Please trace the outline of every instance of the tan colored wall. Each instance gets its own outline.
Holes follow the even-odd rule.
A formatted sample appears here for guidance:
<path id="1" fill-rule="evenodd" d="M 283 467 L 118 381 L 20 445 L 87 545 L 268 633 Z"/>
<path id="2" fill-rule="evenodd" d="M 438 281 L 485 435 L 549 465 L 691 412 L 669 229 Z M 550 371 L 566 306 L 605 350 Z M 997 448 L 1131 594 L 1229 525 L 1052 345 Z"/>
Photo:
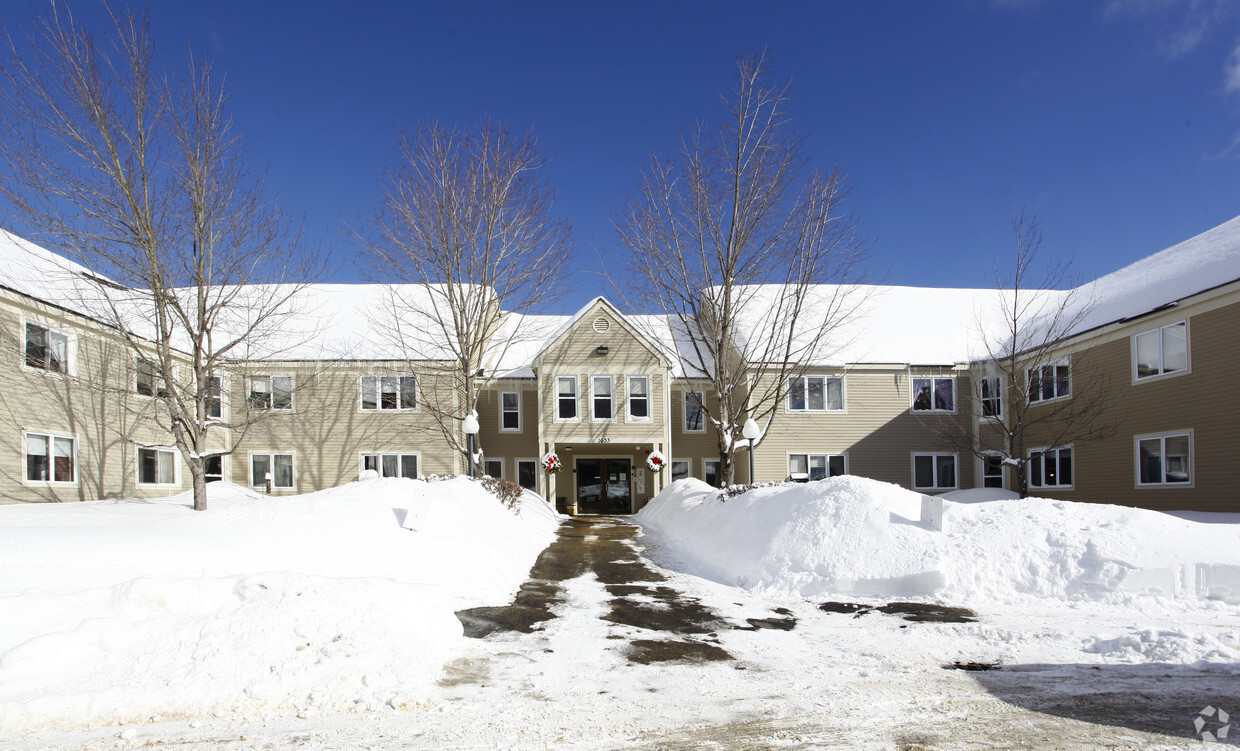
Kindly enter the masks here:
<path id="1" fill-rule="evenodd" d="M 870 368 L 857 367 L 844 372 L 844 412 L 796 412 L 788 410 L 786 400 L 779 407 L 766 437 L 755 452 L 756 475 L 759 481 L 787 479 L 788 473 L 788 455 L 795 453 L 846 454 L 847 472 L 912 488 L 912 458 L 915 453 L 953 453 L 957 455 L 957 485 L 961 488 L 973 487 L 974 469 L 972 459 L 949 438 L 962 423 L 967 428 L 970 407 L 968 397 L 970 388 L 967 372 L 950 368 Z M 911 378 L 922 375 L 954 376 L 956 380 L 956 411 L 952 413 L 913 413 L 910 393 Z M 809 375 L 841 375 L 840 371 L 822 370 Z"/>
<path id="2" fill-rule="evenodd" d="M 251 417 L 259 420 L 245 430 L 228 468 L 230 481 L 249 486 L 250 454 L 254 452 L 293 453 L 296 488 L 289 492 L 303 493 L 333 487 L 358 479 L 362 453 L 373 452 L 419 453 L 419 474 L 452 474 L 454 459 L 429 412 L 420 401 L 417 409 L 410 411 L 362 411 L 360 404 L 359 377 L 368 374 L 408 374 L 409 368 L 402 364 L 345 363 L 324 365 L 301 363 L 251 364 L 250 375 L 294 375 L 294 409 L 290 412 L 250 412 Z M 238 408 L 246 403 L 247 379 L 238 377 L 231 385 L 230 402 Z M 419 375 L 419 394 L 427 376 Z"/>
<path id="3" fill-rule="evenodd" d="M 190 486 L 189 473 L 177 457 L 177 483 L 169 485 L 138 485 L 137 448 L 145 446 L 171 446 L 171 436 L 154 422 L 155 399 L 135 394 L 133 356 L 128 346 L 105 329 L 82 318 L 4 291 L 0 296 L 0 394 L 0 424 L 8 426 L 0 432 L 0 503 L 77 501 L 107 498 L 150 498 L 174 494 Z M 53 483 L 26 480 L 24 431 L 76 437 L 77 483 Z M 25 365 L 25 324 L 26 319 L 71 334 L 72 370 L 65 376 Z"/>
<path id="4" fill-rule="evenodd" d="M 539 356 L 536 365 L 541 427 L 540 444 L 574 442 L 599 442 L 605 439 L 616 442 L 657 443 L 666 441 L 666 406 L 667 364 L 631 331 L 624 327 L 611 310 L 597 303 L 595 308 L 581 317 L 576 326 Z M 650 375 L 650 420 L 632 421 L 627 418 L 627 376 Z M 591 384 L 590 376 L 609 375 L 613 377 L 613 419 L 609 421 L 592 420 Z M 557 420 L 556 376 L 576 375 L 578 383 L 578 421 Z M 592 330 L 592 322 L 599 317 L 607 318 L 611 324 L 608 331 L 601 333 Z M 599 346 L 608 347 L 608 353 L 602 356 L 596 351 Z"/>
<path id="5" fill-rule="evenodd" d="M 1073 367 L 1083 373 L 1096 368 L 1108 374 L 1107 384 L 1115 398 L 1111 416 L 1101 418 L 1115 424 L 1114 435 L 1104 440 L 1074 445 L 1074 486 L 1070 489 L 1052 488 L 1035 493 L 1064 499 L 1130 505 L 1163 510 L 1187 509 L 1240 512 L 1240 469 L 1235 450 L 1240 444 L 1240 407 L 1233 384 L 1240 369 L 1240 299 L 1222 307 L 1204 306 L 1205 311 L 1185 306 L 1142 318 L 1108 333 L 1105 343 L 1074 356 Z M 1190 487 L 1180 486 L 1137 486 L 1136 437 L 1147 433 L 1192 432 L 1193 480 Z M 1132 335 L 1182 320 L 1188 320 L 1190 371 L 1136 382 L 1133 377 Z M 1027 436 L 1026 444 L 1033 448 L 1042 444 L 1034 431 Z M 1086 396 L 1077 392 L 1075 373 L 1073 399 Z"/>
<path id="6" fill-rule="evenodd" d="M 517 459 L 539 460 L 541 453 L 538 449 L 538 419 L 539 415 L 537 383 L 535 379 L 513 379 L 497 381 L 479 395 L 478 407 L 480 430 L 478 439 L 484 452 L 484 459 L 502 459 L 504 464 L 503 478 L 517 482 Z M 514 391 L 521 394 L 520 412 L 521 426 L 518 432 L 500 430 L 500 394 L 507 391 Z"/>

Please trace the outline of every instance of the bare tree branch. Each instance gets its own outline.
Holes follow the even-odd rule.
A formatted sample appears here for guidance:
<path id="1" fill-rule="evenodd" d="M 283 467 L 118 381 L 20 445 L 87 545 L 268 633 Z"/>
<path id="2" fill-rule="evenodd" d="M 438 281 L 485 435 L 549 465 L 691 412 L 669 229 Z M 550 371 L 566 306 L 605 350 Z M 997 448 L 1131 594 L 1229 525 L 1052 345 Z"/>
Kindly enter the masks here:
<path id="1" fill-rule="evenodd" d="M 433 122 L 401 137 L 398 162 L 385 172 L 379 205 L 363 222 L 359 238 L 369 252 L 371 274 L 389 286 L 388 307 L 375 329 L 388 332 L 412 367 L 427 372 L 428 360 L 448 361 L 451 366 L 433 369 L 422 402 L 433 416 L 441 434 L 453 450 L 467 454 L 461 421 L 475 409 L 480 391 L 494 378 L 509 349 L 524 337 L 535 335 L 515 323 L 523 314 L 542 309 L 561 294 L 564 264 L 571 262 L 571 232 L 567 223 L 552 217 L 554 193 L 539 175 L 547 160 L 537 149 L 533 134 L 515 136 L 502 124 L 485 122 L 471 130 L 449 129 Z"/>
<path id="2" fill-rule="evenodd" d="M 706 414 L 716 428 L 723 482 L 733 481 L 734 456 L 746 416 L 769 425 L 786 391 L 789 379 L 824 361 L 836 345 L 832 333 L 854 314 L 865 291 L 855 283 L 864 279 L 867 248 L 858 238 L 855 218 L 840 213 L 847 190 L 840 170 L 812 169 L 802 155 L 803 140 L 792 132 L 786 109 L 790 84 L 770 84 L 765 53 L 739 58 L 737 85 L 723 100 L 728 116 L 716 131 L 702 126 L 683 139 L 676 160 L 654 159 L 641 177 L 639 197 L 632 199 L 616 222 L 621 243 L 627 250 L 625 282 L 615 285 L 629 307 L 666 314 L 676 334 L 683 376 L 707 383 Z"/>
<path id="3" fill-rule="evenodd" d="M 29 230 L 22 233 L 92 270 L 79 304 L 118 332 L 140 363 L 163 381 L 156 418 L 170 433 L 193 478 L 195 509 L 206 508 L 204 468 L 208 454 L 229 453 L 240 439 L 253 414 L 226 425 L 212 414 L 219 399 L 218 380 L 235 367 L 238 355 L 252 356 L 294 310 L 293 302 L 305 285 L 325 271 L 325 261 L 302 245 L 299 233 L 264 195 L 264 183 L 247 172 L 239 142 L 226 111 L 224 91 L 213 83 L 211 68 L 188 55 L 186 69 L 178 76 L 154 68 L 154 47 L 146 17 L 113 13 L 111 33 L 101 44 L 55 2 L 24 38 L 7 38 L 12 63 L 3 70 L 2 114 L 5 138 L 0 140 L 0 190 L 13 218 Z M 225 434 L 221 427 L 234 428 L 231 446 L 215 449 L 208 436 Z"/>

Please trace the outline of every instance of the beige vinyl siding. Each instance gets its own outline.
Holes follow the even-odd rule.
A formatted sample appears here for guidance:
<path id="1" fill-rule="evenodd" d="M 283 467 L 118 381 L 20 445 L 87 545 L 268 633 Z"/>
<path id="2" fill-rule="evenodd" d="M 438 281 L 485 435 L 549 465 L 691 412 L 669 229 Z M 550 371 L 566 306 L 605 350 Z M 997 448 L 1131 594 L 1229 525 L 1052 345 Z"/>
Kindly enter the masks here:
<path id="1" fill-rule="evenodd" d="M 1074 483 L 1071 490 L 1056 488 L 1032 491 L 1040 495 L 1074 500 L 1129 505 L 1165 510 L 1187 509 L 1240 512 L 1240 462 L 1238 456 L 1237 426 L 1240 422 L 1240 402 L 1235 385 L 1240 366 L 1240 302 L 1223 307 L 1210 307 L 1197 315 L 1188 305 L 1133 321 L 1121 330 L 1111 332 L 1110 341 L 1074 355 L 1073 368 L 1099 368 L 1109 376 L 1105 385 L 1118 395 L 1112 411 L 1116 428 L 1115 434 L 1105 440 L 1074 445 Z M 1140 435 L 1192 431 L 1192 487 L 1138 487 L 1135 438 Z M 1132 381 L 1132 335 L 1182 320 L 1188 320 L 1190 371 L 1136 382 Z M 1030 434 L 1025 443 L 1032 448 L 1040 446 L 1037 434 Z"/>
<path id="2" fill-rule="evenodd" d="M 847 455 L 847 470 L 851 474 L 912 487 L 912 455 L 916 453 L 957 453 L 957 487 L 973 487 L 973 459 L 941 434 L 960 421 L 969 422 L 969 384 L 967 372 L 950 368 L 892 368 L 856 367 L 844 373 L 844 410 L 840 412 L 796 412 L 788 409 L 786 399 L 780 404 L 766 437 L 755 452 L 755 470 L 759 481 L 788 478 L 788 454 L 821 453 Z M 911 409 L 911 378 L 926 375 L 956 377 L 956 412 L 914 413 Z M 838 371 L 820 371 L 812 375 L 841 375 Z"/>
<path id="3" fill-rule="evenodd" d="M 504 458 L 504 478 L 516 481 L 516 458 L 537 459 L 541 454 L 538 450 L 538 394 L 536 381 L 532 379 L 514 379 L 495 382 L 479 395 L 478 408 L 480 429 L 479 440 L 484 453 L 484 459 Z M 509 391 L 520 393 L 520 416 L 521 428 L 519 432 L 500 431 L 500 394 Z"/>
<path id="4" fill-rule="evenodd" d="M 250 486 L 250 453 L 291 453 L 295 455 L 295 490 L 286 492 L 310 492 L 336 486 L 358 479 L 361 454 L 373 452 L 410 452 L 420 454 L 419 474 L 453 474 L 455 454 L 447 449 L 436 422 L 420 400 L 424 382 L 436 377 L 425 372 L 412 372 L 418 379 L 419 400 L 417 410 L 363 411 L 360 407 L 360 376 L 373 374 L 409 375 L 409 365 L 400 363 L 379 364 L 348 362 L 323 366 L 311 363 L 276 363 L 250 363 L 248 375 L 292 375 L 294 379 L 293 411 L 248 411 L 248 419 L 255 419 L 238 446 L 228 469 L 231 482 Z M 235 409 L 245 409 L 248 378 L 238 376 L 231 385 L 230 398 Z"/>
<path id="5" fill-rule="evenodd" d="M 0 423 L 9 426 L 0 432 L 0 503 L 160 497 L 191 487 L 189 475 L 177 454 L 177 485 L 138 486 L 137 449 L 142 446 L 172 446 L 172 438 L 154 422 L 155 400 L 135 393 L 133 357 L 128 345 L 97 324 L 17 295 L 0 294 L 0 346 L 7 354 L 0 358 Z M 26 480 L 25 432 L 74 437 L 76 452 L 76 484 L 49 483 Z M 58 374 L 25 366 L 25 322 L 29 320 L 71 335 L 74 365 L 70 374 Z"/>
<path id="6" fill-rule="evenodd" d="M 539 415 L 542 442 L 567 442 L 590 443 L 604 439 L 637 443 L 658 443 L 666 440 L 666 407 L 667 363 L 631 330 L 625 327 L 608 306 L 596 304 L 594 308 L 581 317 L 569 331 L 537 358 Z M 626 405 L 629 375 L 650 375 L 650 420 L 628 421 Z M 607 375 L 613 378 L 613 419 L 609 421 L 592 420 L 591 380 L 593 375 Z M 577 376 L 577 421 L 557 420 L 556 376 Z M 600 317 L 608 320 L 608 330 L 602 333 L 594 331 L 593 322 Z M 598 354 L 598 346 L 608 347 L 607 355 Z"/>
<path id="7" fill-rule="evenodd" d="M 686 392 L 703 391 L 707 413 L 717 412 L 718 400 L 711 390 L 709 383 L 680 379 L 676 379 L 672 384 L 670 421 L 671 419 L 671 443 L 672 451 L 668 461 L 687 460 L 691 462 L 690 475 L 698 479 L 704 478 L 704 460 L 719 460 L 718 431 L 708 417 L 704 419 L 704 430 L 700 432 L 686 432 L 684 406 Z M 745 481 L 748 469 L 748 458 L 737 453 L 736 458 L 737 464 L 744 463 L 744 468 L 738 466 L 737 482 Z M 667 471 L 669 480 L 671 471 L 670 466 Z"/>

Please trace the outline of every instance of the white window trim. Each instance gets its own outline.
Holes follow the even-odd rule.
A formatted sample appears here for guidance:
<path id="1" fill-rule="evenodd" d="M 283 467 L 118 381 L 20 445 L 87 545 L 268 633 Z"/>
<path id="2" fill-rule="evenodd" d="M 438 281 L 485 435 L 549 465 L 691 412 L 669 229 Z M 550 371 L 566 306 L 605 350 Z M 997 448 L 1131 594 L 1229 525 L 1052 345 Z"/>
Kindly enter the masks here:
<path id="1" fill-rule="evenodd" d="M 674 468 L 675 464 L 682 462 L 687 465 L 687 471 L 684 478 L 693 478 L 693 463 L 692 459 L 672 459 L 668 461 L 669 482 L 674 481 Z"/>
<path id="2" fill-rule="evenodd" d="M 135 370 L 134 372 L 133 393 L 140 398 L 162 398 L 159 393 L 161 383 L 166 394 L 168 390 L 167 384 L 160 371 L 159 364 L 153 361 L 135 356 L 134 361 Z M 144 363 L 150 366 L 152 370 L 152 394 L 143 394 L 139 389 L 140 377 L 142 373 L 141 369 Z"/>
<path id="3" fill-rule="evenodd" d="M 1194 488 L 1196 479 L 1195 464 L 1195 438 L 1193 429 L 1185 429 L 1138 435 L 1134 436 L 1133 444 L 1134 458 L 1134 482 L 1136 488 Z M 1172 483 L 1164 481 L 1155 483 L 1141 482 L 1140 445 L 1141 440 L 1161 439 L 1184 436 L 1188 438 L 1189 446 L 1189 481 L 1184 483 Z M 1164 439 L 1162 461 L 1165 467 L 1166 456 Z"/>
<path id="4" fill-rule="evenodd" d="M 269 460 L 269 470 L 273 475 L 272 493 L 282 492 L 297 493 L 297 468 L 298 462 L 296 452 L 291 450 L 272 450 L 268 451 L 249 451 L 246 469 L 247 475 L 246 483 L 253 483 L 253 457 L 258 456 L 267 456 Z M 274 459 L 275 455 L 288 455 L 292 463 L 292 475 L 293 483 L 291 487 L 283 487 L 275 485 Z M 247 484 L 252 489 L 265 490 L 265 483 L 258 485 Z"/>
<path id="5" fill-rule="evenodd" d="M 367 414 L 409 413 L 418 412 L 420 403 L 420 388 L 417 376 L 412 373 L 366 373 L 358 376 L 358 411 Z M 397 406 L 393 409 L 382 409 L 382 385 L 381 379 L 385 377 L 392 377 L 397 378 Z M 414 407 L 401 407 L 400 378 L 414 378 Z M 363 397 L 363 381 L 367 378 L 375 378 L 376 407 L 372 409 L 365 408 Z"/>
<path id="6" fill-rule="evenodd" d="M 709 484 L 707 478 L 709 464 L 721 465 L 720 459 L 704 459 L 702 461 L 702 474 L 701 479 Z M 717 466 L 716 469 L 717 480 L 720 479 L 721 466 Z"/>
<path id="7" fill-rule="evenodd" d="M 499 416 L 499 432 L 519 434 L 523 432 L 523 422 L 521 416 L 523 403 L 522 392 L 519 389 L 515 390 L 504 390 L 499 392 L 498 408 Z M 508 428 L 504 427 L 504 417 L 505 413 L 504 404 L 504 396 L 507 394 L 515 394 L 516 398 L 516 405 L 517 427 L 513 428 Z"/>
<path id="8" fill-rule="evenodd" d="M 592 374 L 589 376 L 590 386 L 590 397 L 589 404 L 590 418 L 591 422 L 615 422 L 616 408 L 616 399 L 615 380 L 614 376 L 605 374 Z M 595 401 L 597 397 L 595 389 L 595 384 L 597 379 L 607 379 L 610 393 L 608 398 L 611 406 L 610 412 L 612 416 L 609 418 L 600 418 L 595 415 Z"/>
<path id="9" fill-rule="evenodd" d="M 270 373 L 246 374 L 246 399 L 248 408 L 254 411 L 278 413 L 291 413 L 296 411 L 296 378 L 292 373 Z M 267 378 L 270 389 L 268 393 L 270 398 L 271 406 L 263 408 L 255 408 L 250 402 L 249 396 L 252 391 L 252 380 L 256 378 Z M 286 408 L 279 408 L 274 406 L 274 385 L 273 378 L 286 377 L 290 379 L 290 405 Z M 359 392 L 359 405 L 360 403 L 360 390 Z"/>
<path id="10" fill-rule="evenodd" d="M 789 385 L 785 401 L 785 406 L 787 411 L 794 414 L 804 414 L 808 413 L 821 414 L 842 414 L 847 412 L 846 378 L 842 375 L 822 375 L 814 374 L 791 377 L 787 380 L 803 380 L 803 392 L 805 396 L 806 406 L 800 410 L 791 406 L 792 389 Z M 822 378 L 824 382 L 824 409 L 814 409 L 809 406 L 808 395 L 809 391 L 808 378 Z M 828 382 L 832 380 L 838 380 L 840 384 L 840 409 L 829 409 L 829 395 Z"/>
<path id="11" fill-rule="evenodd" d="M 555 389 L 553 394 L 554 402 L 554 422 L 581 422 L 579 378 L 577 375 L 557 375 L 555 378 Z M 574 413 L 574 417 L 566 418 L 560 416 L 560 403 L 561 397 L 559 389 L 560 379 L 571 379 L 573 382 L 573 399 L 575 406 Z"/>
<path id="12" fill-rule="evenodd" d="M 204 456 L 204 474 L 205 472 L 205 460 L 217 455 L 220 460 L 221 464 L 220 481 L 229 481 L 229 475 L 228 471 L 229 467 L 229 455 L 224 454 L 209 454 Z"/>
<path id="13" fill-rule="evenodd" d="M 957 412 L 957 406 L 959 402 L 959 394 L 957 377 L 953 375 L 911 374 L 909 376 L 909 392 L 910 396 L 909 411 L 914 414 L 927 414 L 931 413 L 944 414 L 953 414 Z M 938 409 L 935 405 L 934 399 L 935 395 L 934 384 L 935 380 L 950 380 L 952 389 L 952 409 L 948 410 Z M 931 380 L 930 409 L 915 409 L 917 393 L 913 384 L 916 379 L 927 379 Z"/>
<path id="14" fill-rule="evenodd" d="M 50 486 L 67 487 L 78 485 L 80 477 L 79 458 L 79 445 L 78 438 L 74 435 L 61 434 L 36 430 L 22 430 L 22 459 L 21 474 L 23 485 L 42 487 Z M 49 462 L 54 462 L 54 439 L 58 438 L 69 439 L 73 441 L 73 479 L 69 481 L 51 479 L 47 480 L 32 480 L 28 478 L 27 469 L 28 464 L 27 439 L 29 435 L 42 436 L 48 439 Z M 49 471 L 49 476 L 54 476 L 54 471 Z"/>
<path id="15" fill-rule="evenodd" d="M 806 456 L 806 480 L 809 480 L 810 471 L 809 466 L 811 458 L 815 456 L 822 456 L 827 458 L 827 465 L 828 477 L 831 477 L 830 472 L 830 461 L 831 457 L 839 456 L 843 458 L 844 464 L 844 475 L 848 475 L 848 452 L 803 451 L 789 451 L 785 453 L 785 465 L 788 469 L 788 476 L 792 480 L 791 463 L 791 456 Z"/>
<path id="16" fill-rule="evenodd" d="M 181 485 L 182 476 L 179 451 L 175 447 L 165 446 L 138 446 L 138 463 L 136 468 L 138 480 L 137 483 L 140 487 L 160 487 L 164 488 L 177 487 Z M 143 482 L 141 479 L 141 450 L 148 450 L 169 453 L 173 455 L 173 481 L 169 483 L 151 482 Z"/>
<path id="17" fill-rule="evenodd" d="M 483 473 L 497 479 L 509 479 L 505 476 L 506 464 L 506 459 L 503 457 L 485 456 L 482 461 L 481 469 Z M 500 466 L 500 472 L 498 476 L 490 474 L 487 470 L 487 465 L 492 462 L 498 462 Z"/>
<path id="18" fill-rule="evenodd" d="M 1026 460 L 1026 475 L 1029 488 L 1041 491 L 1068 490 L 1074 489 L 1075 479 L 1078 473 L 1077 455 L 1073 444 L 1038 447 L 1027 449 Z M 1031 464 L 1031 458 L 1034 453 L 1044 453 L 1048 451 L 1060 451 L 1065 449 L 1070 450 L 1072 454 L 1072 483 L 1051 485 L 1035 484 L 1034 479 L 1028 468 Z M 1045 462 L 1043 458 L 1042 466 L 1043 470 L 1041 479 L 1045 480 Z M 1057 455 L 1057 467 L 1059 461 Z"/>
<path id="19" fill-rule="evenodd" d="M 979 420 L 1002 421 L 1004 414 L 1004 404 L 1006 400 L 1006 395 L 1003 382 L 1003 376 L 999 374 L 985 374 L 980 377 L 977 384 L 977 415 Z M 983 382 L 995 381 L 998 394 L 991 398 L 997 399 L 999 408 L 997 413 L 993 415 L 984 415 Z"/>
<path id="20" fill-rule="evenodd" d="M 975 481 L 975 485 L 979 488 L 986 488 L 985 482 L 986 476 L 986 457 L 977 457 L 977 473 Z M 1001 489 L 1006 489 L 1008 484 L 1008 465 L 1002 462 L 1000 466 Z M 992 456 L 1002 458 L 1002 454 L 998 452 L 986 452 L 986 456 Z"/>
<path id="21" fill-rule="evenodd" d="M 682 393 L 682 422 L 681 427 L 683 432 L 687 434 L 698 434 L 706 432 L 707 419 L 704 406 L 705 398 L 704 391 L 696 390 L 684 390 Z M 690 429 L 688 426 L 688 408 L 690 400 L 690 394 L 700 395 L 699 400 L 702 419 L 701 421 L 702 427 L 698 429 Z"/>
<path id="22" fill-rule="evenodd" d="M 527 462 L 534 465 L 534 487 L 529 489 L 537 493 L 541 493 L 541 474 L 543 474 L 540 470 L 538 458 L 530 457 L 518 457 L 514 459 L 514 482 L 520 483 L 520 463 Z"/>
<path id="23" fill-rule="evenodd" d="M 1075 389 L 1072 385 L 1073 379 L 1073 370 L 1070 358 L 1064 357 L 1025 367 L 1026 389 L 1029 404 L 1041 404 L 1070 399 Z M 1029 370 L 1040 369 L 1048 366 L 1057 367 L 1065 364 L 1069 369 L 1068 383 L 1069 387 L 1069 393 L 1065 395 L 1059 395 L 1046 399 L 1035 399 L 1029 376 Z M 1051 447 L 1055 448 L 1067 448 L 1065 447 Z"/>
<path id="24" fill-rule="evenodd" d="M 394 455 L 398 457 L 406 455 L 412 455 L 416 458 L 418 478 L 424 476 L 422 460 L 420 451 L 414 450 L 388 450 L 371 450 L 358 452 L 358 466 L 359 478 L 361 472 L 365 471 L 365 458 L 368 456 L 375 456 L 382 457 L 386 455 Z M 380 467 L 382 460 L 380 457 Z M 381 470 L 379 475 L 382 477 Z"/>
<path id="25" fill-rule="evenodd" d="M 911 455 L 910 463 L 911 477 L 911 486 L 913 490 L 922 491 L 947 491 L 959 489 L 961 477 L 961 470 L 958 453 L 953 452 L 916 452 Z M 916 458 L 925 456 L 935 457 L 949 456 L 953 457 L 955 469 L 953 474 L 955 482 L 953 486 L 937 486 L 937 461 L 934 468 L 934 477 L 935 485 L 929 486 L 916 486 Z"/>
<path id="26" fill-rule="evenodd" d="M 1130 338 L 1130 350 L 1131 354 L 1133 383 L 1147 383 L 1152 381 L 1184 375 L 1190 373 L 1192 369 L 1191 344 L 1191 334 L 1187 318 L 1135 333 Z M 1158 332 L 1160 371 L 1164 357 L 1161 336 L 1162 330 L 1183 324 L 1185 329 L 1186 368 L 1169 372 L 1161 372 L 1153 375 L 1145 376 L 1138 375 L 1137 339 L 1141 335 Z"/>
<path id="27" fill-rule="evenodd" d="M 624 375 L 625 383 L 626 420 L 630 422 L 651 422 L 653 414 L 653 399 L 651 391 L 651 376 L 647 374 L 645 375 Z M 646 387 L 645 399 L 647 403 L 647 415 L 643 417 L 634 416 L 631 411 L 631 402 L 632 398 L 631 389 L 631 379 L 640 379 L 645 381 Z"/>
<path id="28" fill-rule="evenodd" d="M 220 415 L 217 417 L 207 414 L 205 418 L 209 421 L 227 421 L 229 418 L 229 408 L 228 391 L 225 377 L 221 374 L 217 374 L 209 376 L 208 380 L 218 379 L 220 384 L 219 391 Z"/>
<path id="29" fill-rule="evenodd" d="M 22 316 L 20 324 L 21 360 L 23 368 L 28 372 L 41 374 L 53 377 L 76 376 L 77 359 L 76 355 L 77 343 L 77 333 L 71 329 L 56 325 L 41 318 L 29 316 Z M 64 372 L 59 372 L 48 369 L 29 365 L 26 358 L 27 333 L 26 328 L 27 323 L 41 327 L 49 331 L 64 336 L 66 340 L 65 365 Z"/>

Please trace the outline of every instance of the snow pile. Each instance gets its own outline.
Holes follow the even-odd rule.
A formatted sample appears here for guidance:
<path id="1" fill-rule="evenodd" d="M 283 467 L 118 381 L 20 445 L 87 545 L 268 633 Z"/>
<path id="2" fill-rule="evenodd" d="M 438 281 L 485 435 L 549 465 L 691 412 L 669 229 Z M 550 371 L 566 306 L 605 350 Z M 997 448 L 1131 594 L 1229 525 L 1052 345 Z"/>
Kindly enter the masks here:
<path id="1" fill-rule="evenodd" d="M 858 477 L 844 476 L 802 485 L 760 488 L 720 502 L 717 491 L 697 480 L 682 480 L 665 489 L 637 517 L 654 539 L 698 574 L 747 589 L 811 596 L 831 594 L 934 597 L 968 605 L 1015 604 L 1046 598 L 1077 601 L 1117 602 L 1143 594 L 1240 604 L 1240 524 L 1209 524 L 1132 508 L 1037 499 L 945 504 L 945 530 L 940 532 L 919 521 L 922 496 L 894 485 Z"/>
<path id="2" fill-rule="evenodd" d="M 464 645 L 455 609 L 508 602 L 538 554 L 552 539 L 558 520 L 546 503 L 530 493 L 516 515 L 465 478 L 435 483 L 386 478 L 296 497 L 267 498 L 225 483 L 209 485 L 209 511 L 192 512 L 187 495 L 159 500 L 0 507 L 0 730 L 50 725 L 141 721 L 150 717 L 219 713 L 257 715 L 276 710 L 308 713 L 410 705 L 425 695 L 442 668 Z M 401 527 L 409 515 L 415 518 L 414 531 Z"/>

